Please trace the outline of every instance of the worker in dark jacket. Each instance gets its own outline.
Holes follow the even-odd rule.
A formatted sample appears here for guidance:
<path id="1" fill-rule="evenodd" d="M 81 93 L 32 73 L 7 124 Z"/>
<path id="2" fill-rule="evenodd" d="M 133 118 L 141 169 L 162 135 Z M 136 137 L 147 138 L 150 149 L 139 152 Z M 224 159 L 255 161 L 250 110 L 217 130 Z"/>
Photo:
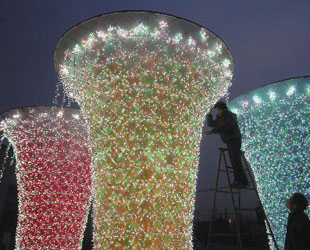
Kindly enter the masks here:
<path id="1" fill-rule="evenodd" d="M 241 188 L 247 186 L 248 184 L 247 178 L 242 167 L 241 158 L 241 135 L 236 115 L 227 109 L 226 103 L 219 101 L 214 106 L 216 113 L 216 118 L 214 121 L 211 113 L 207 114 L 207 120 L 208 126 L 214 128 L 211 130 L 206 130 L 205 134 L 209 135 L 215 133 L 215 134 L 219 133 L 222 140 L 227 146 L 234 175 L 234 180 L 231 186 L 235 188 Z"/>
<path id="2" fill-rule="evenodd" d="M 308 202 L 305 196 L 300 193 L 295 193 L 291 198 L 286 201 L 286 207 L 291 211 L 288 217 L 287 230 L 285 242 L 285 250 L 310 250 L 310 221 L 308 216 L 303 212 L 308 206 Z"/>

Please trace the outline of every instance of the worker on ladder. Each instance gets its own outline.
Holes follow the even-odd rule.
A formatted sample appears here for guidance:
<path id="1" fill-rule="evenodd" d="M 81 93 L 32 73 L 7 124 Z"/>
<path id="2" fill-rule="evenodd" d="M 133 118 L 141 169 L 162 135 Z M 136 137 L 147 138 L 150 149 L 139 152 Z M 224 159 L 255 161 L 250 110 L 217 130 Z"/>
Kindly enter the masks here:
<path id="1" fill-rule="evenodd" d="M 238 123 L 236 114 L 235 114 L 228 110 L 226 103 L 219 101 L 214 106 L 216 113 L 216 118 L 214 121 L 210 111 L 207 115 L 207 120 L 208 126 L 212 128 L 211 130 L 206 130 L 205 133 L 207 135 L 215 134 L 219 133 L 221 138 L 223 142 L 227 144 L 230 160 L 233 169 L 234 179 L 233 183 L 230 185 L 234 188 L 242 188 L 248 186 L 248 181 L 245 173 L 242 167 L 241 158 L 241 135 Z"/>

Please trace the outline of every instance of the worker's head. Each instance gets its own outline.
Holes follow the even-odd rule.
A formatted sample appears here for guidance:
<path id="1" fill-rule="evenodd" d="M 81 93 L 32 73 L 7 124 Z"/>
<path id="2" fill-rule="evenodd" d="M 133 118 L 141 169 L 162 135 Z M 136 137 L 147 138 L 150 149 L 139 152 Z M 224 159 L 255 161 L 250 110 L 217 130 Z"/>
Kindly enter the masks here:
<path id="1" fill-rule="evenodd" d="M 293 212 L 298 211 L 303 211 L 309 206 L 307 198 L 302 194 L 300 193 L 294 193 L 286 202 L 286 207 Z"/>
<path id="2" fill-rule="evenodd" d="M 227 110 L 227 106 L 225 102 L 220 101 L 218 102 L 214 105 L 214 106 L 216 113 L 216 114 L 218 117 L 222 117 L 223 115 Z"/>

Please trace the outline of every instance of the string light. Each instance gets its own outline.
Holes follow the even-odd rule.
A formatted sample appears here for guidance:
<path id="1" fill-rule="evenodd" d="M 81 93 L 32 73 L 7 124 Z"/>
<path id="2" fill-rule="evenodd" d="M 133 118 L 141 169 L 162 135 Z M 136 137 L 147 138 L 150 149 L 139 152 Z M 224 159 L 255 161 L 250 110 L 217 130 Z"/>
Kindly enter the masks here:
<path id="1" fill-rule="evenodd" d="M 4 143 L 5 139 L 5 138 L 2 133 L 1 135 L 0 138 L 0 145 L 5 148 L 1 164 L 0 175 L 0 183 L 1 183 L 3 176 L 5 172 L 6 167 L 9 166 L 13 166 L 15 158 L 12 150 L 12 146 L 9 142 L 7 146 L 5 146 L 6 144 Z"/>
<path id="2" fill-rule="evenodd" d="M 253 95 L 253 100 L 256 104 L 260 104 L 261 102 L 261 101 L 260 97 L 259 97 L 255 95 L 254 97 Z"/>
<path id="3" fill-rule="evenodd" d="M 276 98 L 276 93 L 273 91 L 269 91 L 268 94 L 271 101 L 274 101 Z"/>
<path id="4" fill-rule="evenodd" d="M 94 179 L 94 249 L 187 249 L 192 247 L 191 238 L 196 179 L 201 131 L 206 111 L 221 97 L 226 95 L 232 76 L 232 59 L 225 45 L 211 32 L 178 18 L 155 13 L 129 12 L 121 12 L 94 18 L 80 25 L 90 32 L 83 37 L 74 28 L 63 36 L 58 43 L 55 56 L 56 60 L 55 65 L 67 94 L 77 100 L 90 125 L 90 135 L 92 146 L 92 160 L 95 168 Z M 137 24 L 128 28 L 130 20 L 136 20 Z M 105 29 L 100 27 L 100 23 L 104 25 L 111 24 Z M 114 27 L 110 20 L 118 20 Z M 71 41 L 67 47 L 66 41 Z M 184 31 L 190 26 L 191 30 Z"/>
<path id="5" fill-rule="evenodd" d="M 292 95 L 295 91 L 296 90 L 295 86 L 290 86 L 287 92 L 288 97 L 289 96 Z"/>
<path id="6" fill-rule="evenodd" d="M 77 120 L 72 117 L 80 114 L 78 110 L 43 107 L 28 107 L 8 111 L 1 116 L 0 129 L 13 146 L 16 158 L 16 173 L 18 188 L 18 220 L 16 236 L 16 249 L 80 249 L 86 224 L 91 198 L 91 161 L 89 149 L 88 130 L 85 121 L 81 119 Z"/>
<path id="7" fill-rule="evenodd" d="M 230 108 L 237 110 L 239 123 L 242 132 L 243 140 L 243 147 L 245 154 L 251 165 L 258 185 L 258 189 L 263 205 L 272 227 L 273 232 L 280 247 L 280 249 L 284 249 L 284 242 L 288 212 L 285 206 L 285 201 L 295 192 L 300 192 L 309 196 L 310 184 L 310 161 L 308 153 L 310 149 L 309 125 L 310 121 L 310 97 L 307 93 L 306 90 L 310 77 L 301 77 L 274 83 L 258 89 L 234 99 L 229 105 Z M 255 96 L 261 96 L 260 103 L 255 102 Z M 241 105 L 244 101 L 248 102 L 247 106 Z M 276 99 L 270 97 L 276 97 Z"/>

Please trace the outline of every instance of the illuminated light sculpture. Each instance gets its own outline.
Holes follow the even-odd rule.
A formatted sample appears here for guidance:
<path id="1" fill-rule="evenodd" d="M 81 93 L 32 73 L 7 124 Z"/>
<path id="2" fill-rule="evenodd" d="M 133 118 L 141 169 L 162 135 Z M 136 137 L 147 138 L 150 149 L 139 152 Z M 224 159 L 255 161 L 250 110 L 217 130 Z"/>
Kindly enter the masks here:
<path id="1" fill-rule="evenodd" d="M 270 221 L 274 235 L 281 249 L 284 249 L 284 243 L 288 213 L 288 209 L 285 206 L 285 201 L 295 192 L 300 192 L 306 195 L 310 196 L 310 159 L 309 155 L 310 145 L 310 138 L 309 134 L 310 130 L 310 77 L 299 77 L 270 84 L 240 96 L 230 102 L 229 106 L 232 111 L 237 113 L 240 126 L 243 138 L 243 148 L 247 159 L 250 163 L 256 179 L 261 200 L 267 216 Z"/>
<path id="2" fill-rule="evenodd" d="M 16 235 L 16 249 L 80 249 L 82 245 L 83 235 L 89 210 L 91 198 L 91 159 L 89 149 L 88 129 L 79 111 L 72 109 L 62 109 L 53 107 L 25 107 L 11 110 L 1 115 L 0 129 L 14 147 L 16 162 L 16 173 L 18 188 L 18 201 L 19 201 L 17 230 Z"/>
<path id="3" fill-rule="evenodd" d="M 172 16 L 150 12 L 129 11 L 112 13 L 99 16 L 83 22 L 66 32 L 57 43 L 55 54 L 55 66 L 68 96 L 74 98 L 79 104 L 90 126 L 90 135 L 92 146 L 92 159 L 94 167 L 94 244 L 96 249 L 188 249 L 192 247 L 191 238 L 196 179 L 201 132 L 206 112 L 219 98 L 225 96 L 231 83 L 232 71 L 232 59 L 229 51 L 223 42 L 211 32 L 191 22 Z"/>

